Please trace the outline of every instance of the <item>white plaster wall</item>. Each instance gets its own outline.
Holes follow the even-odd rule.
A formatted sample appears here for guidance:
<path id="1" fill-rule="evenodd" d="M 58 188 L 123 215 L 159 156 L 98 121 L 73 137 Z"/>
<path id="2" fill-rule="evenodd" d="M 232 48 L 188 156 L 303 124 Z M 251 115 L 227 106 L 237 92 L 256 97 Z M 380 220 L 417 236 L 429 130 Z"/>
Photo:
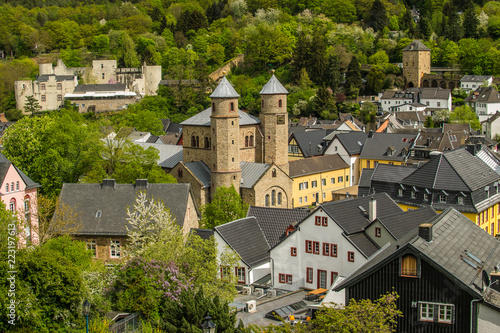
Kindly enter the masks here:
<path id="1" fill-rule="evenodd" d="M 476 332 L 486 333 L 489 332 L 493 333 L 496 332 L 500 332 L 500 316 L 499 312 L 483 304 L 479 304 L 479 311 L 477 321 L 477 328 Z"/>

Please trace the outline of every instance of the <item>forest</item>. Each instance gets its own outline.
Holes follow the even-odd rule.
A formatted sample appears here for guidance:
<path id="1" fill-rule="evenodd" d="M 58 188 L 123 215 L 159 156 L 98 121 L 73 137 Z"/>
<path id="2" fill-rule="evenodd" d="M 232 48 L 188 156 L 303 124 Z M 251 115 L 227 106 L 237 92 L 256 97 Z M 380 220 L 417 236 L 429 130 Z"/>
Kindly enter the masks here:
<path id="1" fill-rule="evenodd" d="M 164 79 L 198 79 L 198 86 L 166 88 L 155 101 L 145 100 L 136 108 L 159 108 L 161 117 L 173 117 L 179 122 L 209 106 L 205 89 L 214 83 L 207 80 L 207 75 L 239 54 L 245 54 L 245 64 L 232 71 L 229 78 L 241 96 L 239 107 L 253 114 L 259 114 L 259 91 L 270 76 L 271 68 L 289 91 L 288 109 L 291 116 L 313 115 L 335 120 L 339 112 L 352 112 L 369 123 L 371 110 L 359 115 L 359 105 L 351 102 L 359 95 L 372 95 L 389 88 L 403 87 L 404 83 L 398 63 L 402 61 L 401 50 L 414 39 L 421 39 L 432 51 L 432 66 L 458 68 L 465 74 L 483 74 L 498 75 L 500 71 L 500 54 L 498 42 L 500 35 L 500 3 L 496 1 L 432 0 L 421 1 L 367 0 L 306 1 L 302 0 L 214 0 L 190 1 L 156 0 L 127 1 L 1 0 L 0 17 L 4 27 L 0 40 L 0 48 L 9 59 L 0 62 L 0 110 L 6 112 L 9 118 L 16 118 L 13 84 L 16 79 L 36 77 L 38 62 L 54 62 L 60 56 L 68 67 L 89 65 L 93 59 L 116 59 L 121 67 L 137 67 L 143 63 L 162 65 Z"/>

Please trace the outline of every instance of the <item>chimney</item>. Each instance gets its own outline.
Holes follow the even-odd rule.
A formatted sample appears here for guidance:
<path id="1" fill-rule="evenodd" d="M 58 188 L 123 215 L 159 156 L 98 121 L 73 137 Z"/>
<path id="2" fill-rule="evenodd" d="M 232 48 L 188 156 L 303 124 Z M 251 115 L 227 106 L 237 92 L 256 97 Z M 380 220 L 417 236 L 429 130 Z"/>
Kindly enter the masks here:
<path id="1" fill-rule="evenodd" d="M 372 196 L 369 202 L 369 218 L 370 222 L 374 221 L 377 217 L 377 210 L 376 201 Z"/>
<path id="2" fill-rule="evenodd" d="M 419 225 L 419 236 L 428 242 L 431 242 L 432 240 L 432 224 L 428 223 L 424 223 L 424 224 Z"/>
<path id="3" fill-rule="evenodd" d="M 102 188 L 114 188 L 116 184 L 115 181 L 115 179 L 103 179 L 102 184 Z"/>
<path id="4" fill-rule="evenodd" d="M 136 182 L 135 187 L 142 187 L 147 188 L 148 184 L 148 179 L 137 179 Z"/>

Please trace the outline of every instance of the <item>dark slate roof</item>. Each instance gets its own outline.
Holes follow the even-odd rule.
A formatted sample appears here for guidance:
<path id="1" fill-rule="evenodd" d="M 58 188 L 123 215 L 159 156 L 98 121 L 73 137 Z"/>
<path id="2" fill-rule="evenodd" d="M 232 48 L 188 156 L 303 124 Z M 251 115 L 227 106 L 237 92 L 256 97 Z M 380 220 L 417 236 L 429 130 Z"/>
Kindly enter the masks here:
<path id="1" fill-rule="evenodd" d="M 55 76 L 57 82 L 58 81 L 73 81 L 75 78 L 75 76 L 71 75 L 63 75 L 47 74 L 43 74 L 45 75 L 41 75 L 35 80 L 41 82 L 45 82 L 49 81 L 49 77 L 54 76 Z"/>
<path id="2" fill-rule="evenodd" d="M 413 40 L 408 46 L 403 49 L 403 51 L 431 51 L 431 49 L 426 46 L 419 40 Z"/>
<path id="3" fill-rule="evenodd" d="M 196 162 L 191 162 L 185 163 L 186 168 L 188 168 L 198 180 L 202 183 L 204 187 L 210 187 L 211 176 L 211 172 L 208 166 L 202 161 L 194 161 Z"/>
<path id="4" fill-rule="evenodd" d="M 402 237 L 410 231 L 417 227 L 424 222 L 427 221 L 437 215 L 436 211 L 430 207 L 424 207 L 426 208 L 415 209 L 402 212 L 392 215 L 377 218 L 389 231 L 396 239 L 400 239 Z"/>
<path id="5" fill-rule="evenodd" d="M 500 100 L 500 93 L 493 87 L 481 87 L 472 92 L 466 99 L 465 97 L 464 101 L 469 102 L 493 103 L 498 103 Z"/>
<path id="6" fill-rule="evenodd" d="M 350 166 L 345 162 L 342 159 L 338 154 L 328 155 L 318 156 L 295 160 L 289 162 L 289 174 L 291 178 L 328 171 L 349 168 Z"/>
<path id="7" fill-rule="evenodd" d="M 499 117 L 500 119 L 500 111 L 496 111 L 496 112 L 493 116 L 489 117 L 486 121 L 488 123 L 492 123 L 498 119 Z"/>
<path id="8" fill-rule="evenodd" d="M 336 136 L 341 143 L 350 155 L 360 154 L 368 136 L 365 132 L 359 131 L 350 131 L 352 132 L 336 134 Z"/>
<path id="9" fill-rule="evenodd" d="M 77 214 L 80 226 L 77 232 L 78 235 L 127 235 L 126 222 L 127 215 L 126 211 L 128 207 L 133 207 L 137 194 L 141 191 L 146 191 L 148 199 L 153 198 L 156 200 L 161 200 L 175 218 L 178 224 L 182 227 L 186 213 L 187 206 L 190 193 L 190 184 L 186 183 L 172 184 L 149 184 L 145 187 L 134 184 L 114 184 L 114 180 L 103 180 L 109 185 L 96 184 L 64 183 L 59 197 L 60 203 L 68 206 Z M 101 211 L 100 217 L 96 217 L 96 211 Z"/>
<path id="10" fill-rule="evenodd" d="M 205 126 L 210 127 L 211 123 L 211 119 L 212 111 L 211 107 L 210 107 L 203 111 L 202 111 L 195 115 L 182 122 L 181 125 L 185 126 L 188 125 Z M 260 120 L 257 118 L 243 111 L 238 110 L 239 114 L 239 120 L 240 126 L 247 125 L 260 124 Z"/>
<path id="11" fill-rule="evenodd" d="M 304 157 L 317 156 L 322 154 L 323 150 L 323 138 L 329 134 L 328 130 L 320 129 L 318 130 L 309 131 L 301 132 L 295 132 L 291 135 L 295 140 Z"/>
<path id="12" fill-rule="evenodd" d="M 371 180 L 371 178 L 373 174 L 375 169 L 373 169 L 363 168 L 361 174 L 358 184 L 358 197 L 360 197 L 365 196 L 370 194 Z"/>
<path id="13" fill-rule="evenodd" d="M 16 166 L 2 154 L 0 152 L 0 183 L 1 185 L 4 181 L 10 165 L 13 165 L 13 166 L 18 173 L 25 184 L 26 185 L 26 189 L 29 189 L 41 187 L 41 185 L 37 183 L 32 180 L 23 172 Z"/>
<path id="14" fill-rule="evenodd" d="M 285 235 L 286 228 L 296 222 L 300 222 L 309 215 L 309 211 L 301 209 L 290 209 L 278 208 L 262 207 L 250 206 L 246 217 L 254 216 L 259 224 L 271 248 L 275 246 Z"/>
<path id="15" fill-rule="evenodd" d="M 219 233 L 219 234 L 234 251 L 240 255 L 242 261 L 246 263 L 250 267 L 257 265 L 270 258 L 268 251 L 270 248 L 268 243 L 255 217 L 249 217 L 237 220 L 215 227 L 215 232 Z"/>
<path id="16" fill-rule="evenodd" d="M 77 85 L 74 90 L 74 93 L 97 92 L 98 91 L 125 91 L 126 89 L 126 84 L 118 83 L 115 84 L 85 84 Z"/>
<path id="17" fill-rule="evenodd" d="M 192 228 L 191 228 L 190 231 L 195 234 L 199 236 L 201 239 L 206 240 L 207 240 L 214 235 L 214 231 L 211 229 Z"/>
<path id="18" fill-rule="evenodd" d="M 409 149 L 416 137 L 416 135 L 412 134 L 386 133 L 372 133 L 372 137 L 367 138 L 366 142 L 360 155 L 360 158 L 365 159 L 377 159 L 397 161 L 405 161 L 406 156 L 401 153 L 403 148 Z M 387 151 L 389 147 L 394 147 L 394 152 L 393 156 L 388 156 Z"/>
<path id="19" fill-rule="evenodd" d="M 256 163 L 243 161 L 240 162 L 241 174 L 241 183 L 240 187 L 245 188 L 252 188 L 255 184 L 269 168 L 271 166 L 270 164 Z"/>
<path id="20" fill-rule="evenodd" d="M 449 89 L 435 88 L 420 88 L 419 95 L 421 100 L 422 99 L 447 99 L 451 96 L 451 92 Z"/>
<path id="21" fill-rule="evenodd" d="M 500 180 L 500 176 L 478 157 L 471 154 L 463 147 L 455 150 L 449 151 L 434 157 L 430 161 L 419 168 L 401 182 L 404 185 L 415 186 L 442 190 L 465 191 L 473 191 L 480 188 Z"/>
<path id="22" fill-rule="evenodd" d="M 372 242 L 366 234 L 362 232 L 361 232 L 347 236 L 348 239 L 353 243 L 354 243 L 357 248 L 368 257 L 369 257 L 376 252 L 379 248 L 376 244 Z"/>
<path id="23" fill-rule="evenodd" d="M 376 201 L 377 213 L 377 217 L 381 217 L 394 214 L 402 211 L 402 208 L 385 193 L 381 193 L 370 196 L 364 197 L 359 197 L 355 199 L 347 199 L 325 203 L 320 206 L 323 209 L 344 229 L 347 234 L 351 234 L 360 232 L 371 222 L 365 214 L 358 206 L 362 206 L 367 213 L 369 210 L 369 202 L 373 196 Z"/>
<path id="24" fill-rule="evenodd" d="M 358 282 L 393 260 L 409 249 L 421 257 L 429 264 L 460 285 L 466 286 L 472 294 L 481 297 L 480 291 L 476 288 L 481 286 L 481 275 L 475 260 L 468 256 L 467 252 L 480 260 L 485 265 L 481 268 L 489 274 L 500 261 L 500 250 L 499 241 L 476 225 L 466 217 L 454 209 L 450 208 L 426 222 L 433 224 L 432 231 L 433 237 L 431 243 L 418 236 L 418 229 L 414 229 L 399 240 L 385 248 L 367 262 L 352 273 L 340 284 L 334 290 L 341 290 Z M 464 258 L 470 261 L 472 265 L 467 263 Z"/>
<path id="25" fill-rule="evenodd" d="M 240 97 L 240 96 L 225 76 L 224 76 L 216 88 L 210 96 L 210 98 L 236 98 Z"/>
<path id="26" fill-rule="evenodd" d="M 263 87 L 260 93 L 261 95 L 276 94 L 288 94 L 288 92 L 275 76 L 274 73 L 271 78 Z"/>
<path id="27" fill-rule="evenodd" d="M 390 182 L 394 182 L 398 183 L 416 171 L 417 169 L 412 167 L 406 166 L 401 166 L 382 164 L 378 164 L 375 168 L 371 178 L 372 181 Z"/>

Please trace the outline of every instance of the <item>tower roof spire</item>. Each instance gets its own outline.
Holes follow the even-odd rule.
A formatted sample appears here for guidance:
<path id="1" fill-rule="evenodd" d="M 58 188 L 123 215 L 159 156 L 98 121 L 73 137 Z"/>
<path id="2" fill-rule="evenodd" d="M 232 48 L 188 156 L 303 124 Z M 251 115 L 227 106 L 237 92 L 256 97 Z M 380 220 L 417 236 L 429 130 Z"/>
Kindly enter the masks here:
<path id="1" fill-rule="evenodd" d="M 273 70 L 273 74 L 271 78 L 263 87 L 260 93 L 262 95 L 267 94 L 265 95 L 276 94 L 288 94 L 288 92 L 275 76 Z"/>
<path id="2" fill-rule="evenodd" d="M 224 76 L 216 88 L 210 96 L 210 98 L 239 98 L 240 96 L 236 91 L 229 81 L 227 79 L 225 75 Z"/>

